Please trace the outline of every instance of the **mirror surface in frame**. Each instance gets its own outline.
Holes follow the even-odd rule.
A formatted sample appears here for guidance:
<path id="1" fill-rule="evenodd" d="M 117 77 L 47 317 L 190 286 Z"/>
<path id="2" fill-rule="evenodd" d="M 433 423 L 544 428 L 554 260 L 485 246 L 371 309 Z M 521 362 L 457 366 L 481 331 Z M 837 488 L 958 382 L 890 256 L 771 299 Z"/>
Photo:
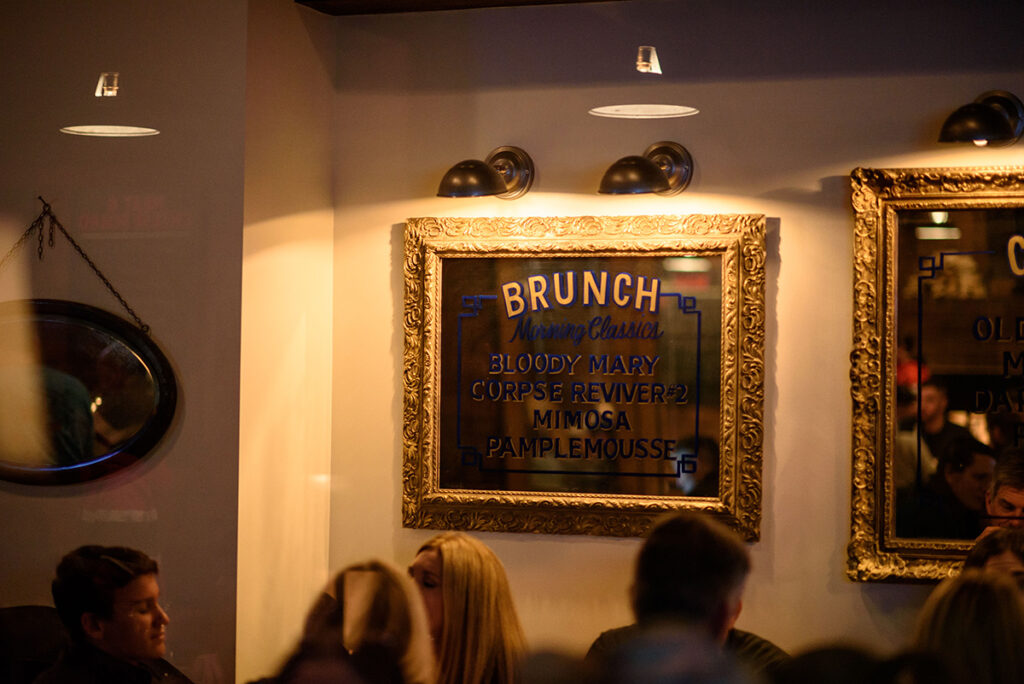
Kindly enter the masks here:
<path id="1" fill-rule="evenodd" d="M 939 579 L 955 572 L 976 538 L 989 526 L 1019 526 L 1021 519 L 997 510 L 993 495 L 1015 491 L 1007 478 L 1019 461 L 1024 466 L 1024 405 L 1024 169 L 855 169 L 852 178 L 855 220 L 854 345 L 852 354 L 853 444 L 852 526 L 847 571 L 854 580 Z"/>
<path id="2" fill-rule="evenodd" d="M 140 460 L 159 442 L 171 423 L 176 405 L 177 387 L 170 363 L 154 342 L 138 328 L 110 313 L 85 304 L 54 300 L 25 300 L 0 303 L 0 382 L 5 390 L 0 397 L 0 479 L 29 484 L 61 484 L 93 480 Z"/>
<path id="3" fill-rule="evenodd" d="M 583 289 L 578 273 L 629 273 L 657 283 L 666 291 L 685 292 L 692 298 L 692 312 L 660 306 L 657 338 L 601 339 L 588 324 L 597 308 L 580 318 L 585 324 L 565 324 L 567 307 L 554 306 L 507 320 L 496 305 L 468 312 L 461 297 L 442 298 L 441 330 L 458 330 L 458 343 L 441 356 L 442 378 L 465 378 L 463 392 L 443 386 L 439 429 L 442 443 L 481 445 L 479 457 L 468 459 L 461 449 L 440 449 L 438 457 L 439 488 L 449 490 L 718 498 L 719 492 L 721 403 L 722 253 L 666 258 L 637 256 L 459 257 L 443 262 L 441 292 L 500 292 L 502 283 L 528 282 L 530 277 Z M 643 328 L 645 313 L 631 308 L 614 310 L 616 319 Z M 615 309 L 610 305 L 600 309 L 601 315 Z"/>

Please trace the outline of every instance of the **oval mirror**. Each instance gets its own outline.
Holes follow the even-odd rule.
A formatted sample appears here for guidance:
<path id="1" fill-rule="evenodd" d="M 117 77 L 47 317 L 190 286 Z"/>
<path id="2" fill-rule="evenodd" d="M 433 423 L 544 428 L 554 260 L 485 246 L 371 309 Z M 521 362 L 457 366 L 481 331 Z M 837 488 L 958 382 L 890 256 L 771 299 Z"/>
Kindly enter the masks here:
<path id="1" fill-rule="evenodd" d="M 166 432 L 175 413 L 177 390 L 173 371 L 167 358 L 148 336 L 124 319 L 100 309 L 76 302 L 35 299 L 0 303 L 0 479 L 31 484 L 59 484 L 91 480 L 132 464 L 147 454 Z"/>

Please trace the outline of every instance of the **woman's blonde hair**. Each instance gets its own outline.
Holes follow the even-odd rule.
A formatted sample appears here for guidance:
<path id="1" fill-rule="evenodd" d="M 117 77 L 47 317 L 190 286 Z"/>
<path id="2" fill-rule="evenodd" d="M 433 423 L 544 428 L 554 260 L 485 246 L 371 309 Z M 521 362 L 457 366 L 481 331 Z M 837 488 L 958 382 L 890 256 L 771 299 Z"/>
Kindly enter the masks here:
<path id="1" fill-rule="evenodd" d="M 1024 601 L 1017 586 L 1009 577 L 996 572 L 967 569 L 960 576 L 943 581 L 927 600 L 919 617 L 914 644 L 920 650 L 932 653 L 943 659 L 957 681 L 970 681 L 976 684 L 992 684 L 1018 681 L 1024 670 L 1024 650 L 1021 645 L 1024 634 Z"/>
<path id="2" fill-rule="evenodd" d="M 504 568 L 497 556 L 482 542 L 462 532 L 446 532 L 433 537 L 421 547 L 419 551 L 437 550 L 441 560 L 441 584 L 444 615 L 439 653 L 439 684 L 511 684 L 518 681 L 520 663 L 526 652 L 525 638 L 516 613 Z"/>
<path id="3" fill-rule="evenodd" d="M 339 572 L 309 613 L 302 642 L 286 670 L 295 671 L 297 667 L 310 662 L 337 659 L 347 664 L 366 682 L 401 682 L 405 684 L 435 684 L 436 668 L 426 614 L 421 595 L 409 576 L 392 565 L 376 559 L 350 566 Z"/>

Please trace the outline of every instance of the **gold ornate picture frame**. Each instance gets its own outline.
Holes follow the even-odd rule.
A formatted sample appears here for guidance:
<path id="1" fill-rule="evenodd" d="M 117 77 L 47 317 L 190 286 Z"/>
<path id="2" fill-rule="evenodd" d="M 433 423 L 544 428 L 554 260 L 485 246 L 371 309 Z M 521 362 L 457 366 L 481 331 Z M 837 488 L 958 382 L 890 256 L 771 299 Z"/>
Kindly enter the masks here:
<path id="1" fill-rule="evenodd" d="M 958 448 L 968 449 L 967 463 L 984 463 L 989 479 L 1003 450 L 1024 441 L 1020 411 L 1003 400 L 1007 392 L 1019 392 L 1024 378 L 1021 340 L 1000 333 L 1024 308 L 1024 168 L 857 169 L 852 172 L 852 205 L 855 212 L 853 346 L 851 366 L 853 476 L 847 574 L 853 580 L 938 580 L 956 572 L 980 529 L 998 522 L 976 503 L 983 491 L 954 494 L 948 486 L 956 469 L 951 464 Z M 958 444 L 937 435 L 955 434 Z M 942 429 L 933 433 L 933 418 Z"/>
<path id="2" fill-rule="evenodd" d="M 764 375 L 765 218 L 753 215 L 694 215 L 684 216 L 497 218 L 415 218 L 406 225 L 403 386 L 403 523 L 406 527 L 640 537 L 660 513 L 680 509 L 698 509 L 718 516 L 751 541 L 760 537 Z"/>

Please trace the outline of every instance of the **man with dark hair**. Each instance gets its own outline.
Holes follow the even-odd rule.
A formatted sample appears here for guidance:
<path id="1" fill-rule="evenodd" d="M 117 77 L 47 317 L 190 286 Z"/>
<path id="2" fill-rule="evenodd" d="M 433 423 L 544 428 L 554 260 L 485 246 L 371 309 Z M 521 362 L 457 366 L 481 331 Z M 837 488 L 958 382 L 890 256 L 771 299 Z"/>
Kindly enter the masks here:
<path id="1" fill-rule="evenodd" d="M 945 452 L 940 455 L 939 465 L 943 486 L 963 508 L 976 514 L 983 512 L 986 494 L 993 479 L 996 460 L 991 448 L 970 436 L 961 436 L 951 440 Z"/>
<path id="2" fill-rule="evenodd" d="M 989 524 L 1001 527 L 1024 527 L 1024 451 L 1017 449 L 1011 449 L 1003 452 L 995 468 L 992 483 L 986 497 L 986 508 L 989 518 Z"/>
<path id="3" fill-rule="evenodd" d="M 72 639 L 72 646 L 54 667 L 43 673 L 35 680 L 36 684 L 146 684 L 160 682 L 171 684 L 190 684 L 190 680 L 166 661 L 165 628 L 170 620 L 159 604 L 158 567 L 156 562 L 140 551 L 122 547 L 82 546 L 66 555 L 58 566 L 52 589 L 55 606 Z"/>
<path id="4" fill-rule="evenodd" d="M 943 383 L 934 378 L 925 382 L 921 385 L 919 397 L 921 437 L 934 457 L 939 458 L 946 452 L 950 442 L 957 437 L 971 437 L 970 432 L 965 427 L 949 422 L 946 416 L 949 402 L 948 390 Z"/>
<path id="5" fill-rule="evenodd" d="M 971 549 L 964 563 L 964 569 L 975 568 L 1005 573 L 1010 575 L 1024 590 L 1024 528 L 994 528 L 991 532 L 980 538 Z"/>
<path id="6" fill-rule="evenodd" d="M 924 490 L 916 492 L 903 492 L 898 496 L 899 514 L 897 518 L 897 532 L 899 536 L 950 539 L 975 539 L 985 527 L 982 519 L 985 512 L 986 493 L 992 481 L 996 461 L 990 448 L 969 435 L 961 435 L 950 440 L 939 458 L 938 467 Z"/>
<path id="7" fill-rule="evenodd" d="M 741 539 L 732 531 L 709 517 L 696 513 L 683 512 L 672 515 L 657 523 L 644 543 L 638 555 L 631 595 L 636 624 L 607 631 L 599 636 L 587 652 L 587 660 L 593 662 L 604 660 L 610 653 L 646 630 L 669 624 L 683 624 L 706 634 L 753 671 L 769 672 L 788 659 L 788 655 L 772 643 L 755 635 L 732 628 L 742 608 L 742 595 L 750 567 L 749 554 Z"/>

